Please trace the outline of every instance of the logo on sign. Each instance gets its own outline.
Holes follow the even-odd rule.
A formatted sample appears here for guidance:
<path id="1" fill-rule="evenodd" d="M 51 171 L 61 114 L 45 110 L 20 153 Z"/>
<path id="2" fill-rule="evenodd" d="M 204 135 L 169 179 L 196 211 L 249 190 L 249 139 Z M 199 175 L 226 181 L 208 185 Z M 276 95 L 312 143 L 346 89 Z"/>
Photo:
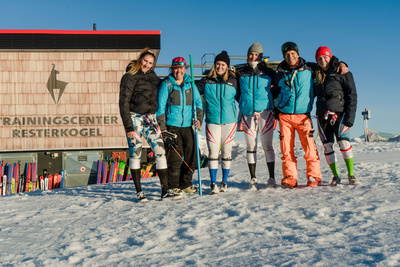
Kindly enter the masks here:
<path id="1" fill-rule="evenodd" d="M 47 88 L 55 104 L 58 104 L 62 95 L 63 94 L 65 89 L 68 84 L 67 82 L 61 81 L 57 79 L 57 74 L 61 73 L 59 71 L 55 69 L 55 64 L 52 64 L 52 69 L 46 85 Z M 56 93 L 58 93 L 58 97 L 56 99 Z"/>

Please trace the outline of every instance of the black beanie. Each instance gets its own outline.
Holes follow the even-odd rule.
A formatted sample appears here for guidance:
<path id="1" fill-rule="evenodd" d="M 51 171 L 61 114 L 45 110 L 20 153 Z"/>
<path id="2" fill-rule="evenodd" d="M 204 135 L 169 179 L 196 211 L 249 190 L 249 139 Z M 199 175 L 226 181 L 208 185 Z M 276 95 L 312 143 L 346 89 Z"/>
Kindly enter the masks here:
<path id="1" fill-rule="evenodd" d="M 222 61 L 226 63 L 229 68 L 230 64 L 230 59 L 226 51 L 223 51 L 215 57 L 214 64 L 214 66 L 217 61 Z"/>

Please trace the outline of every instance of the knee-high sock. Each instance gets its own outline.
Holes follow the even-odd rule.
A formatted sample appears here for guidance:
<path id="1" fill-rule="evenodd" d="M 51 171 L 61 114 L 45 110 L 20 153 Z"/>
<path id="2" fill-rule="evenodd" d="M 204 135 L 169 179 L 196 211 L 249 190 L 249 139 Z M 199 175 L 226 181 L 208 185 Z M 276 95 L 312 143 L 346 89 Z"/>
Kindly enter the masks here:
<path id="1" fill-rule="evenodd" d="M 140 171 L 142 170 L 138 169 L 131 169 L 131 172 L 134 183 L 137 193 L 141 191 L 142 191 L 141 186 L 141 181 L 140 183 L 141 176 Z"/>
<path id="2" fill-rule="evenodd" d="M 335 162 L 330 164 L 329 165 L 331 170 L 334 176 L 340 177 L 337 166 L 337 163 Z"/>
<path id="3" fill-rule="evenodd" d="M 272 178 L 276 178 L 274 176 L 275 166 L 275 162 L 268 162 L 267 165 L 270 177 Z"/>
<path id="4" fill-rule="evenodd" d="M 348 158 L 343 160 L 345 160 L 345 161 L 348 172 L 349 177 L 350 175 L 354 175 L 353 168 L 353 158 Z"/>
<path id="5" fill-rule="evenodd" d="M 252 163 L 248 164 L 248 165 L 251 178 L 255 178 L 256 177 L 255 175 L 256 167 L 256 163 Z"/>
<path id="6" fill-rule="evenodd" d="M 210 176 L 211 182 L 212 183 L 216 183 L 217 177 L 217 173 L 218 169 L 209 169 Z"/>
<path id="7" fill-rule="evenodd" d="M 222 173 L 223 177 L 222 181 L 226 183 L 227 183 L 227 181 L 230 171 L 230 169 L 222 169 Z"/>
<path id="8" fill-rule="evenodd" d="M 168 185 L 168 169 L 158 169 L 157 171 L 160 181 L 162 192 L 162 196 L 163 196 L 167 193 L 169 188 Z"/>

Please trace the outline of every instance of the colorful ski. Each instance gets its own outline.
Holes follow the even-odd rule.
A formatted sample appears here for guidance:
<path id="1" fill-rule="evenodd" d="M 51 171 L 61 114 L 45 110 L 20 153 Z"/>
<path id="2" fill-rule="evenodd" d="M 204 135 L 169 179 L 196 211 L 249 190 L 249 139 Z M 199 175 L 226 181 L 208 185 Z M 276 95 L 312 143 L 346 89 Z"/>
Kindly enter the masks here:
<path id="1" fill-rule="evenodd" d="M 49 190 L 49 181 L 48 176 L 49 176 L 47 172 L 48 171 L 44 171 L 44 190 Z"/>
<path id="2" fill-rule="evenodd" d="M 149 177 L 149 173 L 153 165 L 153 163 L 149 163 L 146 167 L 146 168 L 142 176 L 141 175 L 141 179 L 147 178 Z"/>
<path id="3" fill-rule="evenodd" d="M 117 176 L 119 167 L 119 163 L 118 162 L 114 162 L 113 176 L 112 180 L 113 178 L 113 183 L 117 181 Z"/>
<path id="4" fill-rule="evenodd" d="M 101 160 L 98 160 L 97 165 L 97 179 L 96 183 L 99 184 L 101 183 L 101 179 L 102 169 L 103 165 Z"/>
<path id="5" fill-rule="evenodd" d="M 64 181 L 65 171 L 63 170 L 61 170 L 61 178 L 60 185 L 60 189 L 63 189 L 64 185 Z"/>
<path id="6" fill-rule="evenodd" d="M 26 177 L 25 186 L 25 192 L 29 192 L 30 185 L 31 179 L 31 165 L 28 163 L 26 163 L 25 174 L 26 172 L 25 179 Z"/>
<path id="7" fill-rule="evenodd" d="M 42 190 L 44 190 L 44 179 L 43 175 L 41 175 L 39 181 L 39 188 Z"/>
<path id="8" fill-rule="evenodd" d="M 5 175 L 3 175 L 3 195 L 6 195 L 7 193 L 7 176 Z"/>
<path id="9" fill-rule="evenodd" d="M 49 174 L 48 177 L 48 190 L 52 190 L 53 188 L 53 175 Z"/>
<path id="10" fill-rule="evenodd" d="M 31 169 L 32 169 L 32 173 L 31 177 L 32 181 L 32 191 L 36 191 L 37 181 L 37 163 L 35 162 L 30 164 L 33 165 Z"/>

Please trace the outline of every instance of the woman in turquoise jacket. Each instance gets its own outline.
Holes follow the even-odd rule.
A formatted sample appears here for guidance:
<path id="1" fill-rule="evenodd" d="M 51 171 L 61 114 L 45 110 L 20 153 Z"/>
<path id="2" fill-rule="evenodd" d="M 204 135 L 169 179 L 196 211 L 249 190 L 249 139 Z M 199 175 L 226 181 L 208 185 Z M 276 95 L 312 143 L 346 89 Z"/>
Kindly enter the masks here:
<path id="1" fill-rule="evenodd" d="M 186 73 L 186 60 L 180 56 L 173 59 L 171 67 L 171 74 L 161 83 L 158 94 L 159 107 L 157 111 L 157 117 L 162 133 L 167 131 L 176 135 L 176 137 L 173 142 L 167 142 L 166 150 L 168 166 L 168 180 L 169 188 L 173 190 L 176 194 L 182 194 L 181 191 L 188 193 L 193 193 L 198 190 L 192 184 L 193 169 L 197 168 L 197 164 L 193 126 L 200 128 L 201 122 L 203 117 L 201 97 L 196 86 L 192 87 L 192 80 Z M 197 121 L 193 123 L 194 113 L 195 111 L 197 115 Z M 194 111 L 193 104 L 197 110 Z"/>
<path id="2" fill-rule="evenodd" d="M 203 94 L 206 103 L 205 110 L 206 133 L 207 143 L 209 151 L 209 170 L 211 181 L 211 194 L 215 194 L 227 191 L 227 181 L 231 166 L 231 156 L 233 141 L 235 136 L 237 124 L 237 114 L 235 98 L 237 97 L 237 83 L 235 75 L 228 70 L 230 63 L 230 59 L 226 51 L 222 51 L 215 59 L 213 67 L 208 75 L 200 80 L 197 85 L 201 94 Z M 219 190 L 216 184 L 218 167 L 218 158 L 221 149 L 222 169 L 222 181 Z"/>
<path id="3" fill-rule="evenodd" d="M 273 147 L 273 136 L 275 120 L 273 114 L 273 97 L 271 93 L 271 85 L 274 84 L 275 76 L 275 71 L 267 66 L 262 59 L 263 50 L 260 43 L 253 43 L 248 50 L 247 57 L 247 63 L 242 70 L 238 71 L 238 87 L 240 91 L 240 101 L 239 106 L 242 114 L 241 119 L 241 123 L 246 141 L 247 147 L 247 159 L 250 175 L 250 189 L 254 190 L 258 189 L 258 182 L 256 176 L 256 171 L 258 134 L 259 132 L 261 143 L 263 148 L 269 174 L 267 182 L 267 188 L 272 188 L 276 186 L 275 179 L 275 155 Z"/>

